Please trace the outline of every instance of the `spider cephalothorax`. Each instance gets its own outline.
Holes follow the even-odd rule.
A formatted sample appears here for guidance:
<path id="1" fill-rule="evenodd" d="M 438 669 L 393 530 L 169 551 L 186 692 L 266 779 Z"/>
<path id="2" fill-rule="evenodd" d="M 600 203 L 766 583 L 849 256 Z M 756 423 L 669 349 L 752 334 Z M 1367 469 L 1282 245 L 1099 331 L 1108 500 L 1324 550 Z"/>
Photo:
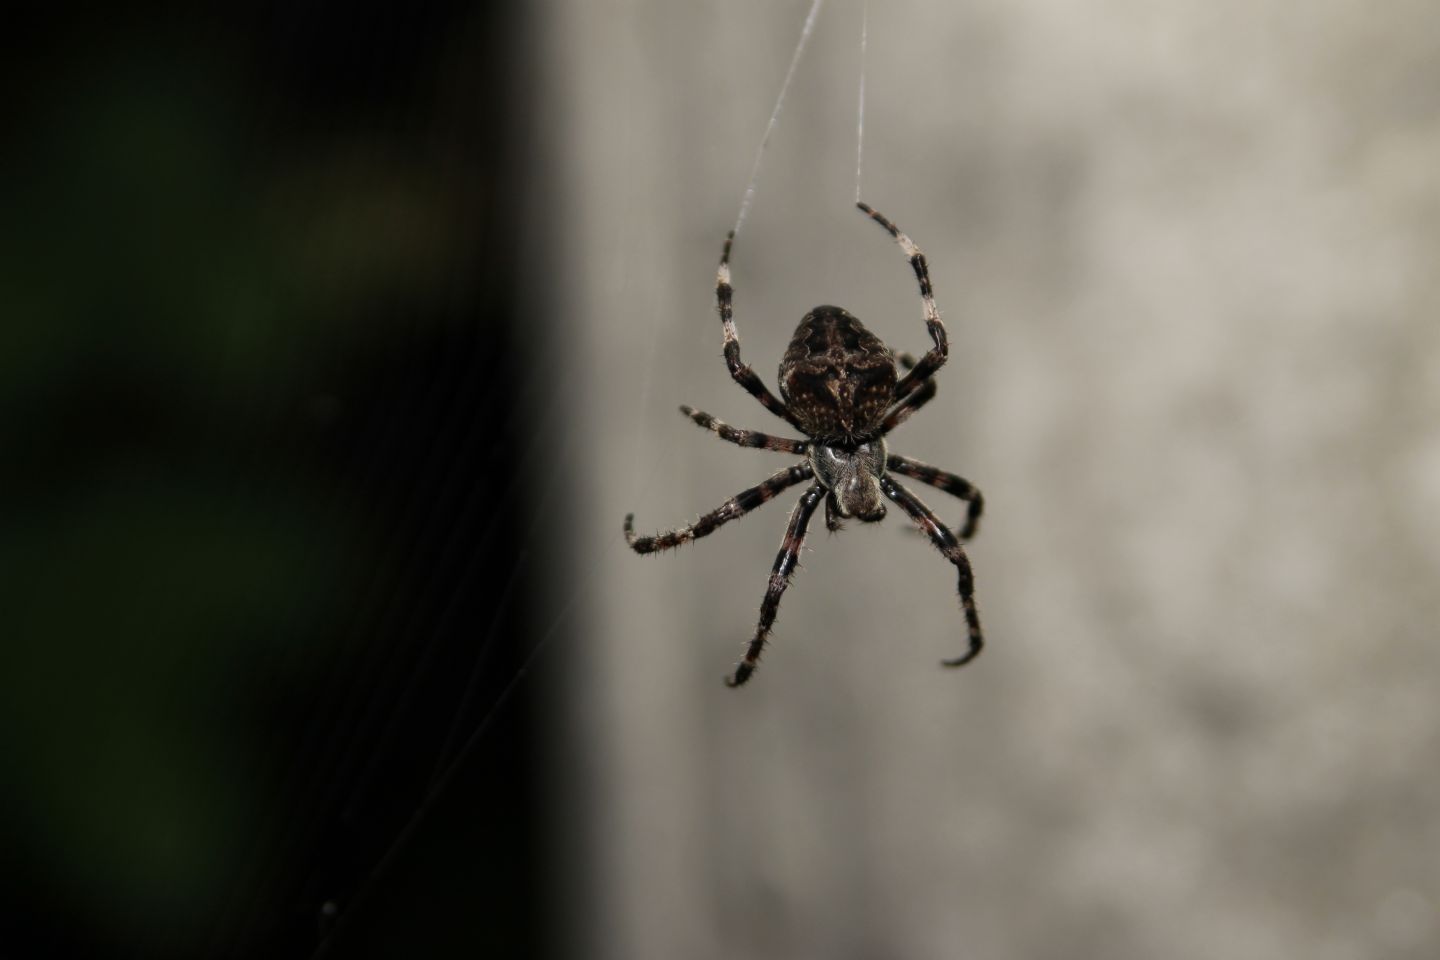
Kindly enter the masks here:
<path id="1" fill-rule="evenodd" d="M 778 493 L 807 479 L 812 481 L 793 511 L 762 602 L 757 630 L 728 684 L 738 687 L 753 673 L 778 611 L 779 602 L 797 564 L 808 523 L 823 497 L 827 529 L 838 530 L 844 517 L 876 522 L 887 513 L 882 496 L 899 505 L 957 570 L 957 587 L 967 626 L 969 648 L 959 657 L 942 661 L 948 666 L 962 666 L 984 648 L 970 565 L 959 541 L 971 537 L 984 507 L 981 493 L 965 479 L 909 458 L 888 453 L 884 437 L 936 395 L 933 375 L 946 361 L 949 343 L 933 298 L 925 255 L 894 224 L 862 202 L 859 208 L 888 231 L 904 251 L 915 273 L 933 346 L 918 362 L 903 353 L 899 359 L 908 372 L 898 377 L 893 352 L 843 308 L 818 306 L 800 322 L 779 368 L 780 400 L 742 360 L 733 315 L 729 260 L 734 234 L 726 238 L 717 275 L 717 305 L 723 328 L 725 358 L 732 377 L 770 411 L 788 422 L 808 438 L 795 440 L 732 427 L 684 405 L 681 413 L 731 443 L 804 455 L 807 459 L 740 493 L 689 526 L 648 537 L 634 534 L 632 513 L 625 518 L 624 531 L 628 544 L 641 555 L 671 548 L 706 535 L 773 498 Z M 889 474 L 907 475 L 968 501 L 967 519 L 958 539 L 933 512 Z"/>

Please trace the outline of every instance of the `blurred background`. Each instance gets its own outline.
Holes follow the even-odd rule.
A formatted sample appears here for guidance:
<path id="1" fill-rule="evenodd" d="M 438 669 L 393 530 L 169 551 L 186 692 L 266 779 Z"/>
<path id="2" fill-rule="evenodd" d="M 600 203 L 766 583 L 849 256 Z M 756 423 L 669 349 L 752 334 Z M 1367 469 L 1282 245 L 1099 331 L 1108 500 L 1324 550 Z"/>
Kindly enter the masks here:
<path id="1" fill-rule="evenodd" d="M 789 433 L 728 378 L 713 310 L 714 267 L 808 7 L 807 2 L 210 5 L 205 13 L 82 7 L 16 21 L 0 61 L 12 102 L 0 191 L 0 628 L 11 662 L 0 675 L 0 829 L 7 956 L 304 956 L 1430 958 L 1440 949 L 1440 655 L 1431 639 L 1440 610 L 1440 283 L 1440 14 L 1429 4 L 1166 2 L 871 3 L 863 194 L 925 249 L 953 348 L 934 402 L 892 436 L 891 449 L 965 475 L 985 491 L 988 512 L 970 552 L 990 648 L 960 673 L 938 667 L 964 645 L 952 569 L 898 517 L 831 536 L 817 522 L 760 673 L 740 691 L 720 684 L 748 637 L 794 493 L 674 555 L 637 559 L 619 537 L 625 512 L 646 532 L 679 526 L 784 465 L 785 456 L 723 444 L 675 412 L 685 402 L 740 426 Z M 897 350 L 928 346 L 912 277 L 896 245 L 852 208 L 861 4 L 829 0 L 786 101 L 733 262 L 743 356 L 769 381 L 798 318 L 818 303 L 842 304 Z M 910 483 L 942 516 L 958 522 L 962 505 Z"/>
<path id="2" fill-rule="evenodd" d="M 419 9 L 368 2 L 59 8 L 6 25 L 2 63 L 9 95 L 0 276 L 0 628 L 8 658 L 0 677 L 1 833 L 4 956 L 232 957 L 542 955 L 547 951 L 537 713 L 530 686 L 494 710 L 536 637 L 532 591 L 547 552 L 534 534 L 533 503 L 562 509 L 536 439 L 549 387 L 526 359 L 560 335 L 521 287 L 521 248 L 543 238 L 524 207 L 543 175 L 534 162 L 530 23 L 516 4 L 431 4 Z"/>

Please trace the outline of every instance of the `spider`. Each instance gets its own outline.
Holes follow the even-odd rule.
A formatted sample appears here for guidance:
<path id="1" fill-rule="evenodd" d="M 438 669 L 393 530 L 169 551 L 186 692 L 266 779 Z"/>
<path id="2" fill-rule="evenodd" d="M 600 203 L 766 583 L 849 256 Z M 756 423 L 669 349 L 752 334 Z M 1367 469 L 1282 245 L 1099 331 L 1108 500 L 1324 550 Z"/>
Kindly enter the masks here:
<path id="1" fill-rule="evenodd" d="M 971 566 L 960 542 L 973 536 L 984 506 L 981 491 L 959 476 L 887 450 L 885 437 L 936 395 L 935 374 L 948 358 L 948 339 L 933 297 L 926 259 L 917 246 L 888 219 L 862 201 L 856 206 L 892 236 L 906 255 L 918 282 L 927 328 L 934 345 L 919 361 L 904 353 L 897 358 L 907 373 L 897 378 L 894 353 L 851 314 L 836 306 L 818 305 L 801 320 L 779 366 L 780 400 L 741 359 L 739 339 L 733 317 L 730 259 L 734 230 L 726 237 L 717 274 L 717 308 L 722 323 L 725 361 L 734 380 L 771 412 L 805 435 L 801 441 L 731 426 L 683 404 L 679 411 L 698 425 L 739 446 L 805 455 L 806 459 L 737 494 L 690 525 L 651 536 L 636 535 L 630 513 L 623 526 L 627 544 L 639 554 L 667 550 L 703 537 L 801 482 L 812 481 L 793 510 L 765 592 L 754 636 L 726 684 L 736 688 L 753 675 L 797 563 L 809 522 L 823 499 L 827 530 L 838 531 L 846 518 L 875 523 L 887 514 L 882 496 L 897 504 L 958 570 L 957 588 L 968 632 L 968 649 L 960 656 L 941 663 L 957 668 L 973 660 L 983 648 L 983 638 L 974 596 Z M 958 539 L 930 509 L 892 476 L 900 473 L 967 501 L 967 515 Z"/>

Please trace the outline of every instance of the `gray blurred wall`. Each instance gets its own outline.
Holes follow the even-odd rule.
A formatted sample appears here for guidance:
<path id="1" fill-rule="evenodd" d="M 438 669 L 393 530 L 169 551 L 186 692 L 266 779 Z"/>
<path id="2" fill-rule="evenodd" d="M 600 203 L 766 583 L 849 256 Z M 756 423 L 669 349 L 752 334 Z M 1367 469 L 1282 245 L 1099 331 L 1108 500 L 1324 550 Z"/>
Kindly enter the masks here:
<path id="1" fill-rule="evenodd" d="M 548 152 L 561 166 L 555 288 L 574 343 L 560 362 L 584 455 L 573 557 L 588 604 L 573 661 L 572 719 L 583 741 L 561 779 L 584 791 L 575 955 L 602 958 L 1387 958 L 1440 957 L 1440 650 L 1440 430 L 1440 5 L 1416 2 L 876 2 L 871 5 L 865 194 L 926 250 L 953 348 L 937 400 L 892 437 L 892 449 L 962 473 L 986 491 L 988 513 L 971 551 L 990 649 L 963 672 L 937 666 L 964 645 L 952 569 L 898 516 L 829 537 L 818 520 L 761 671 L 740 691 L 720 684 L 748 636 L 794 494 L 674 555 L 637 559 L 619 537 L 628 510 L 644 532 L 680 525 L 784 465 L 784 455 L 732 447 L 688 424 L 674 409 L 684 401 L 738 425 L 789 432 L 729 380 L 713 308 L 713 270 L 807 5 L 803 0 L 561 2 L 546 14 Z M 896 246 L 851 208 L 860 4 L 831 0 L 792 90 L 733 261 L 744 357 L 769 381 L 797 319 L 815 303 L 842 303 L 898 350 L 928 346 L 912 278 Z M 961 505 L 910 483 L 951 521 Z"/>

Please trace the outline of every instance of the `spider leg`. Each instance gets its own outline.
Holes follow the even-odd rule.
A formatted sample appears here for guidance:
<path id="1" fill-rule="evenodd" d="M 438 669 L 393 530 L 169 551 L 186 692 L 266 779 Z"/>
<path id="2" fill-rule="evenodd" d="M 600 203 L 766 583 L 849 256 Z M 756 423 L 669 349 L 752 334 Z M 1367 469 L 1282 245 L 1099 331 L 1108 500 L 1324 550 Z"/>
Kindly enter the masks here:
<path id="1" fill-rule="evenodd" d="M 702 411 L 697 411 L 687 405 L 681 405 L 679 409 L 687 417 L 700 426 L 710 430 L 725 440 L 743 447 L 760 448 L 804 455 L 809 447 L 805 441 L 773 436 L 765 433 L 733 427 Z"/>
<path id="2" fill-rule="evenodd" d="M 901 455 L 891 454 L 887 456 L 886 466 L 888 470 L 911 477 L 955 496 L 968 504 L 967 517 L 958 539 L 967 541 L 973 537 L 984 508 L 983 494 L 972 484 L 963 478 L 930 465 Z"/>
<path id="3" fill-rule="evenodd" d="M 958 570 L 957 588 L 968 629 L 968 650 L 958 657 L 941 661 L 948 667 L 959 667 L 973 660 L 982 650 L 984 643 L 977 610 L 973 595 L 973 576 L 969 560 L 957 539 L 922 502 L 891 477 L 887 474 L 880 479 L 881 487 L 886 496 L 902 508 L 929 537 L 934 545 Z"/>
<path id="4" fill-rule="evenodd" d="M 750 367 L 741 361 L 738 333 L 733 318 L 733 292 L 729 262 L 734 236 L 733 230 L 727 235 L 718 269 L 716 290 L 717 306 L 723 329 L 725 361 L 733 379 L 770 411 L 785 420 L 798 430 L 804 431 L 802 426 L 781 400 L 772 394 Z"/>
<path id="5" fill-rule="evenodd" d="M 923 386 L 945 362 L 948 356 L 948 340 L 933 294 L 926 258 L 917 246 L 889 220 L 864 202 L 857 202 L 857 207 L 887 230 L 900 246 L 908 258 L 916 277 L 923 302 L 926 324 L 935 346 L 896 384 L 895 397 L 902 400 Z"/>
<path id="6" fill-rule="evenodd" d="M 935 397 L 937 390 L 936 380 L 932 377 L 910 395 L 893 406 L 882 421 L 880 431 L 881 436 L 888 434 Z M 916 358 L 908 352 L 899 352 L 895 358 L 907 372 L 916 366 Z"/>
<path id="7" fill-rule="evenodd" d="M 771 499 L 781 491 L 812 477 L 813 472 L 809 462 L 802 462 L 778 472 L 758 485 L 747 489 L 731 498 L 714 510 L 700 517 L 694 524 L 651 536 L 635 535 L 633 527 L 633 514 L 627 514 L 623 528 L 627 544 L 639 554 L 647 554 L 676 547 L 707 535 L 725 523 L 742 516 Z"/>
<path id="8" fill-rule="evenodd" d="M 892 431 L 936 396 L 937 388 L 934 378 L 926 381 L 916 390 L 893 407 L 886 415 L 881 424 L 880 435 L 885 435 Z"/>
<path id="9" fill-rule="evenodd" d="M 778 554 L 775 560 L 761 607 L 759 620 L 754 638 L 750 641 L 744 656 L 726 682 L 729 687 L 736 687 L 746 682 L 758 666 L 758 661 L 777 614 L 780 601 L 798 564 L 799 553 L 803 543 L 808 523 L 827 490 L 817 481 L 807 489 L 793 510 Z"/>

